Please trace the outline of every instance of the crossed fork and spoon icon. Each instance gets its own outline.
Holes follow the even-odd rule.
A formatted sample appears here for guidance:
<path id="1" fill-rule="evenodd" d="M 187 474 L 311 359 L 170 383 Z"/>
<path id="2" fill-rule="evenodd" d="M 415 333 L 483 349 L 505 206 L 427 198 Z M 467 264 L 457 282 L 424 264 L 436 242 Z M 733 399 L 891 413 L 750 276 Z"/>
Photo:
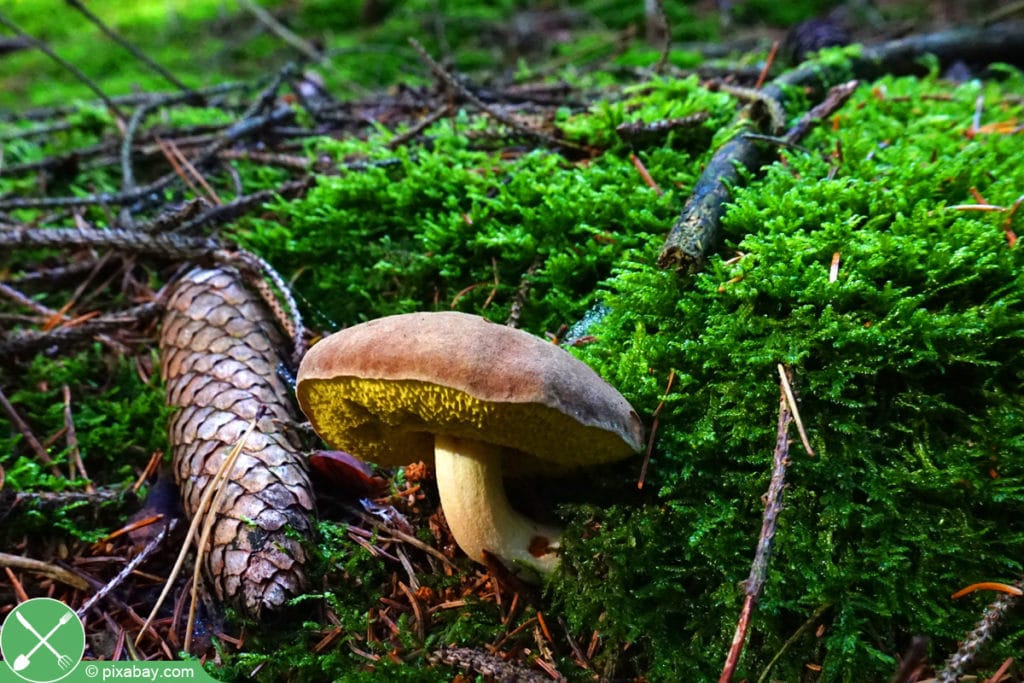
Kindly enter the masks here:
<path id="1" fill-rule="evenodd" d="M 73 662 L 72 658 L 59 652 L 48 642 L 55 632 L 71 620 L 73 612 L 65 612 L 46 635 L 40 635 L 39 631 L 18 611 L 14 614 L 23 627 L 33 634 L 38 640 L 37 644 L 28 652 L 20 655 L 16 658 L 12 666 L 13 670 L 17 672 L 26 669 L 31 663 L 31 658 L 40 648 L 45 646 L 55 657 L 60 668 L 66 670 Z"/>

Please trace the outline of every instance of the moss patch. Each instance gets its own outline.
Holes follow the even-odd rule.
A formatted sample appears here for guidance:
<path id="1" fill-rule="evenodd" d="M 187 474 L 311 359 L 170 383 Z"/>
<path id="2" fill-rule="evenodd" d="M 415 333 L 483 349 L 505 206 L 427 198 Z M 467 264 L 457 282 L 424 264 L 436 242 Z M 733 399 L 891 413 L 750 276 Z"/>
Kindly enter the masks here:
<path id="1" fill-rule="evenodd" d="M 1001 68 L 1001 82 L 952 84 L 935 77 L 865 83 L 839 114 L 801 143 L 808 151 L 785 149 L 763 177 L 735 191 L 722 246 L 702 273 L 687 278 L 654 268 L 657 249 L 735 107 L 730 95 L 705 91 L 695 78 L 649 78 L 623 86 L 621 66 L 651 65 L 657 54 L 647 49 L 627 51 L 605 72 L 560 71 L 587 93 L 552 115 L 557 133 L 596 150 L 584 158 L 551 152 L 465 110 L 428 128 L 414 144 L 386 148 L 405 127 L 374 126 L 360 138 L 312 138 L 297 153 L 341 165 L 300 200 L 272 202 L 224 231 L 292 277 L 309 320 L 323 332 L 389 313 L 456 308 L 504 322 L 521 300 L 520 325 L 538 335 L 586 321 L 568 333 L 576 352 L 623 392 L 648 420 L 663 401 L 647 488 L 635 493 L 637 462 L 578 481 L 562 511 L 569 524 L 562 572 L 547 587 L 545 611 L 563 617 L 577 640 L 600 635 L 593 668 L 612 677 L 663 681 L 715 679 L 732 635 L 758 530 L 775 434 L 778 362 L 793 368 L 815 458 L 795 450 L 766 589 L 738 675 L 798 681 L 813 664 L 827 681 L 888 680 L 914 635 L 930 636 L 930 662 L 940 662 L 978 617 L 986 596 L 951 601 L 952 592 L 975 581 L 1018 579 L 1024 528 L 1021 338 L 1024 334 L 1020 247 L 1008 244 L 1008 230 L 1020 231 L 1021 213 L 964 209 L 980 200 L 1010 208 L 1021 194 L 1019 73 Z M 395 574 L 384 560 L 352 546 L 343 523 L 322 523 L 323 589 L 297 602 L 329 608 L 341 632 L 332 648 L 314 650 L 331 628 L 312 618 L 298 628 L 258 629 L 217 675 L 242 679 L 258 666 L 266 679 L 439 680 L 453 672 L 425 667 L 425 653 L 439 645 L 493 643 L 507 628 L 494 604 L 470 599 L 463 608 L 437 611 L 425 639 L 418 639 L 406 613 L 396 621 L 394 641 L 367 640 L 374 608 Z M 72 384 L 80 446 L 95 479 L 128 481 L 127 456 L 137 463 L 164 443 L 161 390 L 138 379 L 131 365 L 96 348 L 60 361 L 38 358 L 8 395 L 39 434 L 56 434 L 63 424 L 60 384 Z M 34 178 L 9 167 L 98 142 L 115 127 L 109 113 L 88 105 L 65 132 L 5 139 L 0 193 L 37 194 Z M 8 487 L 58 489 L 65 484 L 35 462 L 9 425 L 0 446 Z M 620 123 L 686 116 L 702 109 L 710 115 L 700 127 L 651 141 L 625 143 L 614 130 Z M 71 195 L 119 188 L 118 167 L 111 165 L 51 177 L 47 193 Z M 1024 621 L 1011 614 L 979 663 L 986 673 L 1020 647 Z M 339 69 L 327 75 L 333 85 L 393 78 L 415 58 L 401 48 L 381 58 L 365 81 Z M 248 191 L 279 184 L 285 172 L 241 160 L 230 162 Z M 467 29 L 468 50 L 456 50 L 460 69 L 494 65 L 493 47 Z M 323 17 L 323 38 L 340 50 L 370 50 L 364 34 L 334 35 L 343 13 Z M 10 273 L 30 270 L 54 255 L 50 251 L 0 255 Z M 223 122 L 219 113 L 196 108 L 167 119 L 180 126 Z M 548 46 L 554 60 L 606 43 L 596 34 L 571 46 Z M 641 3 L 613 3 L 613 27 L 635 22 Z M 449 22 L 455 28 L 514 7 L 468 9 Z M 458 579 L 439 572 L 418 579 L 438 592 L 458 589 Z M 28 102 L 50 102 L 81 93 L 58 89 L 26 95 Z M 396 19 L 394 34 L 423 29 L 421 13 Z M 591 678 L 563 651 L 554 656 L 578 681 Z M 38 300 L 56 309 L 67 301 L 66 292 L 41 292 Z M 106 225 L 108 212 L 92 206 L 81 218 Z M 12 211 L 13 220 L 37 221 L 44 212 Z M 643 165 L 664 194 L 645 185 L 636 166 Z M 211 175 L 216 188 L 234 187 L 229 173 Z M 27 62 L 7 61 L 14 73 L 32 73 Z M 530 66 L 514 62 L 499 66 L 529 75 Z M 982 121 L 971 127 L 980 97 Z"/>
<path id="2" fill-rule="evenodd" d="M 764 178 L 737 192 L 725 222 L 728 244 L 703 273 L 686 280 L 652 268 L 654 245 L 622 260 L 607 285 L 609 313 L 594 330 L 604 343 L 582 354 L 638 405 L 653 410 L 671 370 L 677 379 L 665 401 L 651 475 L 659 493 L 657 505 L 576 510 L 566 543 L 567 563 L 556 596 L 577 625 L 604 619 L 604 634 L 643 653 L 640 670 L 657 680 L 715 676 L 730 640 L 759 525 L 759 498 L 767 488 L 777 404 L 777 362 L 795 370 L 802 412 L 817 457 L 809 458 L 794 446 L 786 502 L 766 588 L 739 675 L 756 678 L 797 629 L 820 610 L 821 633 L 811 630 L 791 645 L 770 670 L 772 679 L 797 680 L 807 663 L 819 664 L 827 681 L 885 680 L 914 635 L 930 635 L 936 661 L 950 653 L 978 615 L 982 596 L 958 604 L 948 598 L 957 588 L 984 579 L 1011 581 L 1021 574 L 1020 544 L 1024 539 L 1020 424 L 1021 338 L 1024 320 L 1020 249 L 1010 247 L 1003 229 L 1006 213 L 977 213 L 956 206 L 974 203 L 972 187 L 995 205 L 1012 206 L 1022 184 L 1014 136 L 996 133 L 996 123 L 1020 117 L 1020 103 L 1006 96 L 1022 83 L 1018 74 L 1004 84 L 950 86 L 938 80 L 885 79 L 860 91 L 827 128 L 808 139 L 810 155 L 785 151 Z M 985 660 L 998 664 L 1019 640 L 1024 622 L 1014 616 Z M 983 99 L 989 133 L 967 135 L 978 96 Z M 839 258 L 836 278 L 829 278 L 833 258 Z"/>

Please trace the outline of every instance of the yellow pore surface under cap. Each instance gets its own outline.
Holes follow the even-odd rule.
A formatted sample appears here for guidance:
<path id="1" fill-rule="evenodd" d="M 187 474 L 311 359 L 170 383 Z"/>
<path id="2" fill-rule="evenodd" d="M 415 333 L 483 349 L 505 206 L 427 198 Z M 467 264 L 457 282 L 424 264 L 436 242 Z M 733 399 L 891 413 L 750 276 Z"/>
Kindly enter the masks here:
<path id="1" fill-rule="evenodd" d="M 541 404 L 485 401 L 457 389 L 418 380 L 374 380 L 349 377 L 300 381 L 297 393 L 300 405 L 321 438 L 332 447 L 385 466 L 395 466 L 433 458 L 434 434 L 441 433 L 501 446 L 521 452 L 514 457 L 505 457 L 504 467 L 509 473 L 546 471 L 557 472 L 624 458 L 632 454 L 632 448 L 612 431 L 583 425 L 561 411 Z"/>

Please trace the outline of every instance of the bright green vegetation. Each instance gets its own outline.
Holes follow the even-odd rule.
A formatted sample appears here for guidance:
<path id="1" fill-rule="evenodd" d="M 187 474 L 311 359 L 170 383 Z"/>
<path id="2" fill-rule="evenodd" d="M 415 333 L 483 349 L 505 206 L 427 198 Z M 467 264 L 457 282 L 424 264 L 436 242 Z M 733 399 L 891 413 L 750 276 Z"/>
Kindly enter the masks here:
<path id="1" fill-rule="evenodd" d="M 648 415 L 660 398 L 671 370 L 677 376 L 663 408 L 652 469 L 658 500 L 641 506 L 626 502 L 601 511 L 584 507 L 573 514 L 567 567 L 556 597 L 578 624 L 593 624 L 605 613 L 603 633 L 620 642 L 636 642 L 659 680 L 678 680 L 695 670 L 713 678 L 728 647 L 760 524 L 760 497 L 767 489 L 778 399 L 777 362 L 793 369 L 815 458 L 793 445 L 786 500 L 767 584 L 740 674 L 755 679 L 797 628 L 826 605 L 821 636 L 812 629 L 781 656 L 771 679 L 797 680 L 806 663 L 819 663 L 828 681 L 886 680 L 913 634 L 929 635 L 935 660 L 949 654 L 978 615 L 986 595 L 953 602 L 949 594 L 977 580 L 1012 580 L 1021 575 L 1022 512 L 1021 339 L 1024 329 L 1020 249 L 1009 247 L 1001 226 L 1006 214 L 972 213 L 952 207 L 973 202 L 972 186 L 994 205 L 1011 206 L 1023 187 L 1013 136 L 996 133 L 965 137 L 977 96 L 984 96 L 986 124 L 1020 119 L 1020 105 L 1007 96 L 1022 82 L 1018 73 L 1002 85 L 950 87 L 934 79 L 883 81 L 860 90 L 838 117 L 838 131 L 819 130 L 806 141 L 813 154 L 786 152 L 764 178 L 739 191 L 726 219 L 728 244 L 702 274 L 686 279 L 652 268 L 657 242 L 622 259 L 606 286 L 610 313 L 594 332 L 602 343 L 584 348 L 584 355 Z M 1018 615 L 983 659 L 997 664 L 1014 650 L 1024 626 Z M 838 279 L 829 282 L 830 262 L 839 253 Z M 842 160 L 824 157 L 841 142 Z"/>
<path id="2" fill-rule="evenodd" d="M 583 634 L 597 627 L 608 641 L 605 658 L 632 642 L 619 671 L 667 681 L 716 676 L 731 637 L 760 523 L 760 497 L 767 487 L 778 400 L 777 363 L 793 368 L 815 458 L 794 447 L 786 501 L 766 588 L 740 674 L 756 678 L 794 632 L 820 609 L 823 628 L 790 644 L 770 675 L 794 681 L 808 662 L 823 666 L 823 680 L 885 680 L 914 634 L 930 635 L 936 663 L 949 653 L 980 613 L 984 594 L 953 603 L 950 593 L 977 580 L 1012 580 L 1021 574 L 1022 511 L 1020 409 L 1022 310 L 1019 251 L 1009 247 L 1001 226 L 1006 214 L 969 212 L 950 207 L 973 202 L 972 186 L 994 205 L 1011 206 L 1022 187 L 1014 137 L 996 131 L 965 137 L 979 94 L 992 124 L 1020 117 L 1020 106 L 1007 97 L 1022 81 L 1015 73 L 1006 84 L 949 86 L 935 78 L 891 80 L 863 88 L 838 116 L 837 130 L 819 129 L 805 143 L 812 153 L 787 151 L 762 179 L 739 191 L 726 220 L 726 243 L 701 275 L 683 278 L 650 265 L 696 169 L 683 145 L 645 149 L 638 154 L 668 192 L 663 199 L 643 185 L 610 129 L 640 100 L 653 120 L 699 104 L 721 113 L 723 104 L 690 82 L 636 89 L 632 104 L 595 105 L 588 113 L 568 116 L 564 128 L 613 147 L 583 166 L 539 150 L 500 164 L 442 123 L 429 131 L 434 148 L 392 155 L 370 145 L 370 159 L 399 159 L 393 164 L 325 180 L 305 200 L 277 206 L 274 224 L 252 223 L 246 242 L 300 273 L 299 290 L 338 325 L 405 310 L 454 307 L 503 320 L 526 267 L 536 264 L 522 321 L 537 333 L 574 321 L 600 301 L 609 313 L 587 331 L 598 339 L 579 351 L 649 416 L 661 398 L 671 371 L 676 381 L 665 400 L 647 495 L 631 495 L 635 467 L 620 471 L 618 502 L 602 508 L 571 506 L 565 573 L 551 586 L 551 598 Z M 1018 642 L 1022 622 L 1012 618 L 986 660 L 997 664 Z M 838 278 L 829 282 L 830 262 L 839 252 Z M 349 142 L 334 153 L 352 155 L 357 145 Z"/>
<path id="3" fill-rule="evenodd" d="M 130 485 L 137 477 L 135 467 L 143 466 L 153 451 L 166 447 L 166 429 L 152 426 L 165 424 L 168 413 L 155 379 L 145 384 L 129 359 L 115 357 L 98 344 L 85 351 L 59 360 L 40 356 L 34 359 L 16 384 L 5 377 L 5 392 L 22 416 L 26 415 L 38 439 L 61 434 L 66 422 L 63 388 L 68 386 L 77 446 L 91 481 L 99 486 Z M 3 487 L 16 491 L 59 491 L 80 489 L 83 483 L 71 463 L 71 447 L 66 434 L 47 449 L 53 463 L 65 475 L 59 476 L 38 459 L 21 434 L 10 427 L 5 415 L 3 432 L 0 436 L 0 462 L 4 475 Z M 94 510 L 84 503 L 75 503 L 58 510 L 52 518 L 34 509 L 17 516 L 25 525 L 5 523 L 1 537 L 5 542 L 18 542 L 18 534 L 46 535 L 56 528 L 89 543 L 97 540 L 111 530 L 107 525 L 117 525 L 116 510 Z"/>
<path id="4" fill-rule="evenodd" d="M 351 165 L 294 201 L 278 200 L 229 227 L 228 233 L 292 278 L 312 326 L 327 331 L 393 312 L 454 308 L 505 321 L 523 290 L 520 325 L 539 335 L 588 317 L 593 341 L 573 349 L 624 393 L 647 421 L 664 398 L 650 471 L 643 492 L 636 491 L 638 460 L 582 477 L 562 493 L 560 513 L 569 525 L 564 568 L 546 588 L 545 615 L 564 617 L 580 643 L 598 629 L 604 641 L 593 667 L 619 679 L 641 676 L 653 681 L 716 679 L 732 636 L 756 542 L 775 438 L 779 362 L 792 369 L 814 457 L 793 444 L 785 501 L 766 586 L 737 677 L 755 681 L 778 654 L 766 680 L 801 680 L 808 664 L 821 666 L 823 681 L 888 680 L 913 635 L 930 636 L 930 661 L 938 665 L 979 616 L 989 593 L 952 601 L 951 593 L 975 581 L 1012 581 L 1024 574 L 1024 443 L 1021 406 L 1024 291 L 1020 246 L 1010 248 L 1003 226 L 1007 213 L 961 210 L 956 205 L 977 203 L 972 187 L 993 205 L 1008 207 L 1024 192 L 1019 160 L 1022 76 L 1006 69 L 1003 82 L 950 84 L 935 77 L 865 83 L 830 125 L 816 131 L 737 193 L 725 220 L 724 240 L 701 274 L 684 276 L 653 267 L 658 250 L 710 151 L 711 138 L 732 119 L 735 103 L 727 94 L 705 92 L 694 79 L 656 79 L 623 87 L 611 71 L 579 76 L 594 101 L 556 114 L 562 135 L 601 151 L 581 161 L 499 133 L 497 123 L 466 111 L 432 126 L 410 146 L 384 147 L 398 132 L 381 128 L 364 139 L 310 139 L 302 153 Z M 390 644 L 361 641 L 394 568 L 346 540 L 344 527 L 323 520 L 318 563 L 330 591 L 300 599 L 300 609 L 326 602 L 340 619 L 343 635 L 321 654 L 310 651 L 330 625 L 256 629 L 241 655 L 225 653 L 228 675 L 240 679 L 259 666 L 264 680 L 445 680 L 451 671 L 426 668 L 420 654 L 442 644 L 476 646 L 493 641 L 505 628 L 489 602 L 438 612 L 422 644 L 400 619 L 406 665 L 388 659 Z M 40 434 L 54 434 L 63 423 L 60 383 L 89 387 L 73 396 L 80 444 L 94 479 L 128 480 L 125 461 L 164 446 L 162 393 L 98 347 L 63 361 L 38 360 L 7 394 Z M 301 34 L 316 15 L 331 46 L 364 55 L 404 31 L 438 47 L 414 13 L 342 35 L 344 5 L 313 2 L 293 27 Z M 3 144 L 8 165 L 94 142 L 111 129 L 109 116 L 88 109 L 95 129 Z M 509 8 L 459 9 L 446 18 L 456 62 L 464 70 L 495 66 L 484 41 L 456 30 L 485 15 L 497 22 Z M 620 141 L 613 128 L 626 119 L 652 121 L 709 110 L 702 127 L 636 149 Z M 12 487 L 50 489 L 64 485 L 33 464 L 23 443 L 0 433 L 0 462 Z M 1011 613 L 980 659 L 987 673 L 1021 647 L 1024 621 Z M 393 81 L 417 59 L 403 45 L 362 72 L 361 87 Z M 117 168 L 84 172 L 52 194 L 117 188 Z M 280 182 L 284 173 L 234 161 L 250 190 Z M 642 182 L 629 154 L 635 153 L 665 193 L 662 197 Z M 222 113 L 190 109 L 176 123 L 217 122 Z M 30 178 L 0 176 L 0 193 L 28 190 Z M 458 585 L 456 579 L 430 575 L 418 579 L 438 591 Z M 212 6 L 192 2 L 196 23 L 211 28 Z M 12 272 L 43 253 L 0 256 Z M 967 136 L 978 97 L 982 97 L 982 132 Z M 348 643 L 381 657 L 371 673 Z M 562 672 L 589 681 L 560 650 Z M 619 65 L 654 55 L 638 51 L 620 57 Z M 626 15 L 641 3 L 605 3 Z M 33 90 L 29 100 L 52 102 L 51 95 Z M 58 308 L 67 298 L 53 294 L 43 301 Z M 189 81 L 181 61 L 164 62 Z M 802 636 L 786 642 L 817 614 Z M 238 76 L 252 64 L 241 55 Z M 1020 211 L 1010 227 L 1023 230 Z"/>
<path id="5" fill-rule="evenodd" d="M 475 3 L 424 0 L 310 0 L 300 3 L 255 0 L 297 36 L 331 57 L 329 67 L 319 70 L 328 91 L 343 99 L 423 77 L 424 67 L 406 40 L 414 36 L 434 54 L 446 56 L 460 70 L 490 78 L 496 73 L 528 75 L 533 64 L 546 68 L 549 62 L 582 68 L 615 55 L 615 64 L 646 67 L 657 61 L 658 51 L 638 42 L 620 55 L 620 31 L 644 31 L 643 1 L 630 0 L 596 0 L 586 3 L 527 3 L 515 0 Z M 219 0 L 142 0 L 128 4 L 114 0 L 91 0 L 84 5 L 189 87 L 202 87 L 233 80 L 268 78 L 287 62 L 299 59 L 299 53 L 271 34 L 266 26 L 236 3 Z M 174 86 L 109 40 L 101 30 L 62 0 L 36 0 L 4 3 L 0 12 L 33 36 L 46 42 L 53 50 L 114 96 L 140 91 L 174 91 Z M 90 89 L 40 52 L 22 51 L 4 56 L 0 79 L 0 112 L 95 98 Z M 686 3 L 665 2 L 676 41 L 713 41 L 719 33 L 718 18 Z M 807 0 L 791 3 L 757 3 L 741 21 L 748 20 L 782 27 L 826 9 L 824 0 Z M 676 64 L 694 63 L 694 55 L 681 52 L 672 58 Z M 572 31 L 572 41 L 558 37 L 566 30 Z"/>

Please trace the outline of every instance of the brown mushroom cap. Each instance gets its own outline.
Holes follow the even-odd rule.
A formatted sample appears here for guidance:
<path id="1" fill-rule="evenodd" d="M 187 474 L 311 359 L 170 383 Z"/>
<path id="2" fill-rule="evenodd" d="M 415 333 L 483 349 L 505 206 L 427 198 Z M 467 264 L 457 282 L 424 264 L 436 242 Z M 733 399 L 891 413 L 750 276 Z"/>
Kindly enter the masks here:
<path id="1" fill-rule="evenodd" d="M 506 461 L 507 470 L 561 470 L 620 459 L 642 449 L 643 427 L 637 414 L 623 397 L 589 367 L 559 347 L 523 331 L 492 323 L 481 317 L 457 312 L 401 314 L 369 321 L 334 334 L 314 345 L 301 362 L 297 384 L 298 404 L 327 444 L 388 466 L 433 459 L 434 433 L 479 440 L 519 451 L 514 463 Z"/>

